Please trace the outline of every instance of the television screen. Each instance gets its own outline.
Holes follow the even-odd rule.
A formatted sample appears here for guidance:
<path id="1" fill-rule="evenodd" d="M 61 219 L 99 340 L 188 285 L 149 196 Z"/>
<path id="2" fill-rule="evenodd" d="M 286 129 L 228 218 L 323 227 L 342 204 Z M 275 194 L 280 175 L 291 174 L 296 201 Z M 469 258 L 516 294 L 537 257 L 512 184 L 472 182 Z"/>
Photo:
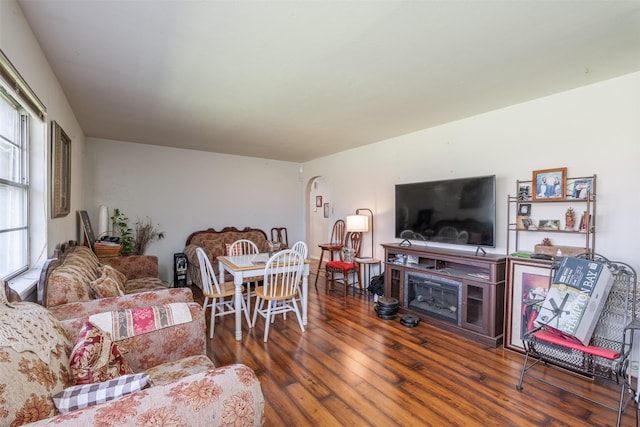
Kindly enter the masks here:
<path id="1" fill-rule="evenodd" d="M 396 238 L 453 244 L 495 247 L 495 222 L 496 214 L 495 193 L 496 175 L 487 176 L 403 184 L 396 185 L 395 192 L 396 222 Z"/>

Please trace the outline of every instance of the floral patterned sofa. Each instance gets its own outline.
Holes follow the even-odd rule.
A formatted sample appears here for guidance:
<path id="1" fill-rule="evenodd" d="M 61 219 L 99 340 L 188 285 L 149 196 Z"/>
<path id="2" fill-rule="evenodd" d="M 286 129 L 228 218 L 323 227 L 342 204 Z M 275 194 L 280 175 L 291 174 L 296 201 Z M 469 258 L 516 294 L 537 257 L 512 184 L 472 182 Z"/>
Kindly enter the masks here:
<path id="1" fill-rule="evenodd" d="M 218 273 L 218 263 L 216 259 L 219 256 L 226 255 L 226 245 L 230 244 L 240 239 L 247 239 L 252 241 L 256 244 L 260 251 L 265 251 L 268 240 L 266 234 L 263 230 L 247 227 L 241 230 L 234 227 L 226 227 L 218 232 L 212 228 L 194 232 L 188 237 L 185 245 L 184 252 L 187 256 L 188 262 L 188 269 L 189 283 L 195 284 L 202 289 L 200 268 L 196 253 L 196 247 L 202 247 L 206 252 L 214 270 Z M 226 280 L 232 281 L 232 276 L 227 275 Z"/>
<path id="2" fill-rule="evenodd" d="M 74 241 L 59 246 L 56 257 L 47 261 L 43 267 L 38 285 L 38 302 L 48 308 L 54 307 L 78 301 L 86 301 L 98 298 L 111 297 L 152 290 L 166 289 L 168 287 L 158 278 L 158 260 L 156 256 L 128 256 L 108 258 L 98 258 L 92 250 L 87 247 L 76 245 Z"/>
<path id="3" fill-rule="evenodd" d="M 126 306 L 136 310 L 148 302 L 141 294 L 77 303 L 82 309 L 80 317 L 60 321 L 41 305 L 26 302 L 8 303 L 0 286 L 0 384 L 0 425 L 71 426 L 173 425 L 177 426 L 204 425 L 212 426 L 227 425 L 258 426 L 264 424 L 264 399 L 259 381 L 251 369 L 240 364 L 216 368 L 206 354 L 204 314 L 200 306 L 193 302 L 180 303 L 184 312 L 191 316 L 183 323 L 154 330 L 117 341 L 108 354 L 109 363 L 119 359 L 134 375 L 122 375 L 106 380 L 100 376 L 100 382 L 73 386 L 75 363 L 101 359 L 86 356 L 90 349 L 97 354 L 105 354 L 93 347 L 107 341 L 96 341 L 85 347 L 80 346 L 87 330 L 89 315 Z M 133 391 L 127 390 L 119 397 L 112 383 L 132 377 L 145 379 Z M 174 303 L 173 295 L 154 300 L 161 304 Z M 81 397 L 75 395 L 79 388 L 92 390 Z M 185 298 L 191 290 L 184 288 L 175 292 Z M 95 392 L 106 385 L 112 387 L 105 393 Z M 78 349 L 85 350 L 84 356 L 76 357 Z M 93 406 L 84 407 L 85 401 L 96 402 Z"/>

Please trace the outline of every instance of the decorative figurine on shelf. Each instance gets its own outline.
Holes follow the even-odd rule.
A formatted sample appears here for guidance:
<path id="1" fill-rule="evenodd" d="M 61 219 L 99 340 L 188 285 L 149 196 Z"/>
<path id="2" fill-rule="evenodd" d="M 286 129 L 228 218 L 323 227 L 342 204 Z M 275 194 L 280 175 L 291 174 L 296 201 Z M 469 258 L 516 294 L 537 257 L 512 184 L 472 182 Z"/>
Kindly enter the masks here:
<path id="1" fill-rule="evenodd" d="M 566 212 L 565 217 L 565 222 L 566 222 L 565 226 L 565 230 L 569 231 L 573 231 L 575 226 L 575 213 L 573 209 L 574 208 L 569 207 Z"/>
<path id="2" fill-rule="evenodd" d="M 551 240 L 549 238 L 545 238 L 543 239 L 541 244 L 544 246 L 552 246 Z"/>

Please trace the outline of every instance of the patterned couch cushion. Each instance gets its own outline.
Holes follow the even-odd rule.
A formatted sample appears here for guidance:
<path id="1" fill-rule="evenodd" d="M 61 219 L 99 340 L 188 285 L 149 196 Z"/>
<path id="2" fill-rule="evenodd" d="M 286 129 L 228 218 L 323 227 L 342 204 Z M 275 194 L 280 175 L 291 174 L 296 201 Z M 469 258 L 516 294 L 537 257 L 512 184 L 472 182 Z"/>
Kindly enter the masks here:
<path id="1" fill-rule="evenodd" d="M 43 353 L 44 360 L 35 352 L 23 350 L 19 351 L 10 346 L 0 345 L 0 425 L 20 425 L 48 418 L 56 414 L 55 406 L 51 396 L 71 385 L 68 356 L 71 346 L 59 321 L 52 316 L 45 308 L 33 303 L 15 303 L 13 308 L 0 304 L 0 311 L 5 310 L 9 316 L 14 317 L 17 311 L 28 311 L 28 317 L 34 321 L 34 328 L 16 325 L 14 330 L 27 330 L 36 333 L 36 322 L 40 325 L 45 323 L 51 325 L 46 334 L 39 333 L 35 336 L 31 334 L 24 338 L 25 342 L 32 338 L 36 338 L 39 344 L 47 344 L 47 348 L 52 348 L 50 352 Z"/>
<path id="2" fill-rule="evenodd" d="M 112 341 L 110 336 L 91 322 L 86 322 L 81 330 L 70 357 L 70 370 L 75 385 L 95 383 L 106 381 L 127 374 L 133 374 L 133 372 L 123 357 L 116 343 Z"/>
<path id="3" fill-rule="evenodd" d="M 108 264 L 107 266 L 98 267 L 98 269 L 101 273 L 100 277 L 90 282 L 89 285 L 94 292 L 97 298 L 102 298 L 115 297 L 124 295 L 125 291 L 124 285 L 126 277 Z"/>

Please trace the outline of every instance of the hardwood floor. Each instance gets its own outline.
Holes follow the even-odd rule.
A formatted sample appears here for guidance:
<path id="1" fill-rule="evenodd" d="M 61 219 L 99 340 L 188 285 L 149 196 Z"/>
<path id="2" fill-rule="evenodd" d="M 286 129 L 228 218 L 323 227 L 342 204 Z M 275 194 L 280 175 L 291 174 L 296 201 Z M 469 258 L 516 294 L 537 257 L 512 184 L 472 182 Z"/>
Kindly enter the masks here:
<path id="1" fill-rule="evenodd" d="M 234 316 L 228 316 L 217 320 L 214 339 L 209 340 L 209 355 L 217 366 L 238 363 L 246 364 L 256 372 L 264 389 L 266 426 L 340 426 L 344 425 L 365 426 L 598 426 L 615 425 L 616 412 L 580 398 L 528 376 L 521 392 L 516 389 L 524 355 L 501 348 L 490 348 L 421 322 L 414 328 L 407 328 L 395 320 L 381 320 L 376 315 L 373 300 L 368 294 L 344 297 L 342 284 L 326 295 L 322 275 L 316 292 L 311 275 L 309 297 L 309 322 L 303 334 L 294 316 L 279 316 L 270 330 L 268 343 L 263 342 L 264 320 L 259 319 L 254 329 L 248 329 L 243 316 L 243 339 L 237 343 L 234 338 Z M 562 380 L 600 400 L 605 399 L 612 407 L 617 405 L 617 391 L 556 369 L 537 370 L 537 375 L 552 380 Z M 634 425 L 635 405 L 630 405 L 625 413 L 622 425 Z M 195 298 L 202 302 L 200 293 L 194 288 Z"/>

